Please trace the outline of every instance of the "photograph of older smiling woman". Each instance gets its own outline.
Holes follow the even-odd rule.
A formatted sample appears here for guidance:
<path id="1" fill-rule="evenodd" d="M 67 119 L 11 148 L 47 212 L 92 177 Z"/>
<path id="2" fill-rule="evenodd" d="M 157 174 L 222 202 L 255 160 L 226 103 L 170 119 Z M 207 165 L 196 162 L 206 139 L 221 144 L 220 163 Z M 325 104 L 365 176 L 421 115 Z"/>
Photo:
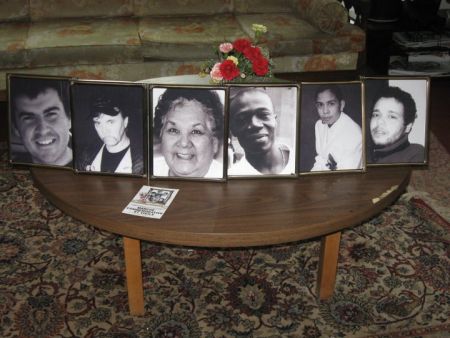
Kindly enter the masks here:
<path id="1" fill-rule="evenodd" d="M 212 90 L 201 88 L 153 88 L 152 94 L 153 112 L 153 170 L 152 175 L 158 177 L 174 177 L 224 179 L 223 154 L 224 124 L 224 105 L 225 93 L 224 89 Z"/>

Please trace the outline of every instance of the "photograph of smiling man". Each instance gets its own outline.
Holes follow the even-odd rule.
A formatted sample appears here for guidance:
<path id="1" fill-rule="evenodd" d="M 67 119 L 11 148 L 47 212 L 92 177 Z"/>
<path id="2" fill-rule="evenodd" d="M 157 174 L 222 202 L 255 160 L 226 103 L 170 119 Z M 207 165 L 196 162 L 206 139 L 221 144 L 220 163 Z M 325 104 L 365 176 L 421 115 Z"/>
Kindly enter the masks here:
<path id="1" fill-rule="evenodd" d="M 152 176 L 194 179 L 216 179 L 221 180 L 225 178 L 224 165 L 224 117 L 225 89 L 174 87 L 164 88 L 156 87 L 151 90 L 153 118 L 153 155 Z"/>
<path id="2" fill-rule="evenodd" d="M 330 172 L 356 170 L 362 171 L 365 167 L 362 124 L 363 117 L 362 102 L 362 82 L 350 82 L 348 83 L 303 83 L 301 89 L 301 108 L 300 173 L 313 172 Z"/>
<path id="3" fill-rule="evenodd" d="M 70 103 L 70 83 L 68 78 L 53 78 L 10 74 L 8 77 L 9 93 L 10 148 L 10 159 L 11 163 L 55 166 L 72 168 L 72 163 Z"/>
<path id="4" fill-rule="evenodd" d="M 146 175 L 144 155 L 145 144 L 144 139 L 146 107 L 145 100 L 145 87 L 135 84 L 90 82 L 86 81 L 75 81 L 72 86 L 72 98 L 74 133 L 74 148 L 75 168 L 77 172 L 120 174 L 142 176 Z"/>
<path id="5" fill-rule="evenodd" d="M 368 137 L 367 148 L 367 163 L 371 165 L 417 164 L 426 164 L 427 160 L 426 148 L 428 112 L 428 98 L 429 78 L 368 78 L 364 80 L 365 85 L 367 133 Z"/>
<path id="6" fill-rule="evenodd" d="M 229 133 L 231 140 L 228 153 L 228 176 L 269 176 L 282 175 L 295 177 L 296 171 L 296 141 L 298 98 L 298 86 L 277 86 L 236 86 L 230 88 Z"/>

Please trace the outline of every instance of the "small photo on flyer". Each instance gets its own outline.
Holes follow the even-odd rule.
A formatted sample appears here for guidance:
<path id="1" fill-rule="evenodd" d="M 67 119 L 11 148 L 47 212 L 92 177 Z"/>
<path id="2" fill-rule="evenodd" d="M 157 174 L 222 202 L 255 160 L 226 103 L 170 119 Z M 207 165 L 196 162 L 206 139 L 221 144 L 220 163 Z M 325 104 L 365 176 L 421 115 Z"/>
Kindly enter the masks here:
<path id="1" fill-rule="evenodd" d="M 160 219 L 163 215 L 174 199 L 179 189 L 161 188 L 159 187 L 143 186 L 135 196 L 133 199 L 122 212 L 128 214 L 144 217 Z"/>

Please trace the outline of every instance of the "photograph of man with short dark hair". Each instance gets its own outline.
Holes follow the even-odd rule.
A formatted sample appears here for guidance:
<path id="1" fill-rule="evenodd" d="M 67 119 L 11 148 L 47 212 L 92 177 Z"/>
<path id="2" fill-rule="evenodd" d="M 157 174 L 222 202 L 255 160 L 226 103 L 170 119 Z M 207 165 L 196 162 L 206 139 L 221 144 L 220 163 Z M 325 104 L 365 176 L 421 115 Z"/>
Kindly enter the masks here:
<path id="1" fill-rule="evenodd" d="M 10 158 L 12 163 L 46 165 L 51 166 L 72 167 L 71 128 L 70 95 L 70 83 L 68 79 L 56 78 L 33 77 L 9 75 L 10 119 Z"/>
<path id="2" fill-rule="evenodd" d="M 230 138 L 228 162 L 229 167 L 228 176 L 295 175 L 297 125 L 298 93 L 298 87 L 294 86 L 236 86 L 230 88 L 229 111 L 229 132 Z"/>
<path id="3" fill-rule="evenodd" d="M 427 137 L 426 123 L 427 119 L 428 80 L 423 78 L 419 79 L 400 79 L 374 78 L 365 80 L 366 100 L 367 144 L 367 163 L 376 165 L 399 164 L 426 164 L 425 146 Z"/>
<path id="4" fill-rule="evenodd" d="M 140 175 L 145 175 L 144 156 L 144 150 L 145 108 L 144 104 L 145 90 L 142 86 L 117 84 L 75 82 L 72 87 L 74 135 L 75 169 L 80 172 L 93 172 Z"/>
<path id="5" fill-rule="evenodd" d="M 347 83 L 314 83 L 302 84 L 301 98 L 300 147 L 300 172 L 330 172 L 346 170 L 363 170 L 365 166 L 363 146 L 362 119 L 362 90 L 360 82 L 351 82 Z"/>

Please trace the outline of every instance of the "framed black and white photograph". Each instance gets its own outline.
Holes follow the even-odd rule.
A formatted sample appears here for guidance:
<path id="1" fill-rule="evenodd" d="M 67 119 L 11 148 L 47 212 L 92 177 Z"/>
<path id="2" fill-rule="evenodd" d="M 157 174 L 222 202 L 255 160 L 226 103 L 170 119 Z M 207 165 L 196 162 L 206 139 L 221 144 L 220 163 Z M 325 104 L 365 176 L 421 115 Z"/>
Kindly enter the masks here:
<path id="1" fill-rule="evenodd" d="M 85 173 L 140 176 L 146 176 L 147 172 L 146 119 L 147 114 L 146 87 L 141 84 L 118 82 L 83 81 L 72 81 L 71 87 L 73 128 L 74 138 L 74 168 L 77 173 Z"/>
<path id="2" fill-rule="evenodd" d="M 165 178 L 203 180 L 217 180 L 221 181 L 226 179 L 225 166 L 225 151 L 226 147 L 225 128 L 225 105 L 226 89 L 215 87 L 159 86 L 154 86 L 149 92 L 151 100 L 152 138 L 152 167 L 151 174 L 152 178 Z"/>
<path id="3" fill-rule="evenodd" d="M 72 169 L 73 154 L 72 147 L 70 99 L 70 78 L 64 77 L 49 77 L 29 75 L 8 74 L 9 110 L 9 158 L 11 163 L 16 164 L 55 167 Z"/>
<path id="4" fill-rule="evenodd" d="M 367 148 L 367 165 L 423 165 L 427 163 L 428 124 L 429 114 L 429 78 L 393 78 L 380 77 L 376 78 L 364 78 L 365 95 Z"/>
<path id="5" fill-rule="evenodd" d="M 300 143 L 299 174 L 346 172 L 352 171 L 359 172 L 365 171 L 365 155 L 364 124 L 362 90 L 362 84 L 359 80 L 350 82 L 314 83 L 301 83 Z"/>
<path id="6" fill-rule="evenodd" d="M 297 127 L 299 89 L 298 85 L 242 85 L 230 86 L 229 99 L 229 135 L 228 158 L 228 177 L 273 177 L 277 176 L 288 177 L 296 177 Z"/>

